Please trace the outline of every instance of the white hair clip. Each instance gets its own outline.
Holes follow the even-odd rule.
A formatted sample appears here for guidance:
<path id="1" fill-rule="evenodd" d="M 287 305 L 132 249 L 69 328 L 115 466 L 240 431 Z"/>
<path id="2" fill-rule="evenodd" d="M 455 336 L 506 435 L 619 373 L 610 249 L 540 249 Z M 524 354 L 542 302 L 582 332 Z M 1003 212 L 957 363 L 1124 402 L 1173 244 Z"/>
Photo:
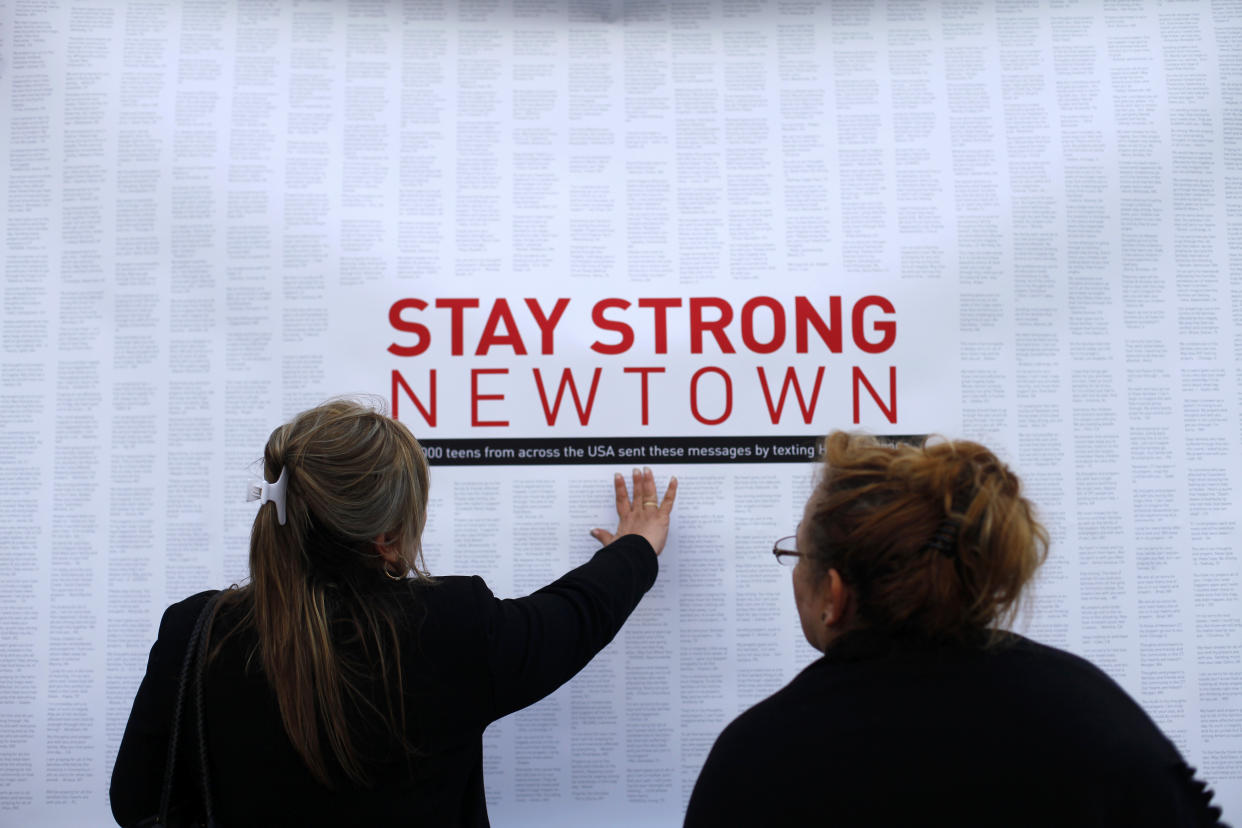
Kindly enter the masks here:
<path id="1" fill-rule="evenodd" d="M 246 501 L 253 501 L 258 500 L 260 507 L 270 501 L 276 505 L 278 520 L 279 525 L 286 525 L 286 490 L 287 486 L 286 473 L 286 468 L 282 468 L 280 475 L 274 483 L 269 483 L 264 480 L 251 482 L 248 486 Z"/>

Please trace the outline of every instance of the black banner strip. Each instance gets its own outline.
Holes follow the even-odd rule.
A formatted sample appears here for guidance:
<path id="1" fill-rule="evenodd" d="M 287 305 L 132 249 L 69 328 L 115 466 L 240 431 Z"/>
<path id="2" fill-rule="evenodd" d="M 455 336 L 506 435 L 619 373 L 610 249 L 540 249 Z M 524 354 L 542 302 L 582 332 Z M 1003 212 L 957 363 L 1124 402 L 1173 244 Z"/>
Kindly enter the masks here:
<path id="1" fill-rule="evenodd" d="M 786 436 L 618 437 L 456 439 L 424 439 L 420 441 L 430 465 L 441 466 L 601 465 L 650 465 L 660 463 L 686 464 L 744 462 L 753 463 L 810 463 L 821 455 L 823 436 Z M 885 435 L 884 439 L 921 441 L 921 437 Z"/>

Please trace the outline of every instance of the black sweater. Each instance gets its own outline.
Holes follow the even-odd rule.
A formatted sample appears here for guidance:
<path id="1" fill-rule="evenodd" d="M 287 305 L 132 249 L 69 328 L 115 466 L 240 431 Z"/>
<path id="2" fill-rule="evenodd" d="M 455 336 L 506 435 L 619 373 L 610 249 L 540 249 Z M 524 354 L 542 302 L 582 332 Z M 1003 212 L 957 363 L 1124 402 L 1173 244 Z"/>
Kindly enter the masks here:
<path id="1" fill-rule="evenodd" d="M 1211 795 L 1148 716 L 1117 684 L 1085 659 L 1015 636 L 1002 647 L 942 646 L 923 641 L 902 641 L 857 631 L 842 638 L 784 688 L 740 716 L 721 734 L 711 751 L 691 796 L 685 822 L 687 827 L 738 825 L 916 826 L 1205 826 L 1217 824 L 1221 812 L 1209 804 Z"/>
<path id="2" fill-rule="evenodd" d="M 256 639 L 250 630 L 233 637 L 208 672 L 205 684 L 206 729 L 217 818 L 224 826 L 487 825 L 482 767 L 482 732 L 489 723 L 545 697 L 572 677 L 609 643 L 657 576 L 657 559 L 650 545 L 641 536 L 626 535 L 598 552 L 591 560 L 526 599 L 497 600 L 479 577 L 446 577 L 429 586 L 411 582 L 384 582 L 376 588 L 408 592 L 409 615 L 401 662 L 410 737 L 421 753 L 412 763 L 397 755 L 378 768 L 375 790 L 328 790 L 314 780 L 286 737 L 272 691 L 254 662 L 247 669 L 247 657 Z M 165 613 L 115 761 L 110 793 L 114 818 L 124 826 L 157 812 L 178 673 L 194 619 L 212 592 L 204 592 L 172 606 Z M 176 768 L 179 782 L 198 778 L 189 750 Z M 192 718 L 183 717 L 182 740 L 193 747 Z M 218 623 L 226 630 L 230 619 L 222 616 Z"/>

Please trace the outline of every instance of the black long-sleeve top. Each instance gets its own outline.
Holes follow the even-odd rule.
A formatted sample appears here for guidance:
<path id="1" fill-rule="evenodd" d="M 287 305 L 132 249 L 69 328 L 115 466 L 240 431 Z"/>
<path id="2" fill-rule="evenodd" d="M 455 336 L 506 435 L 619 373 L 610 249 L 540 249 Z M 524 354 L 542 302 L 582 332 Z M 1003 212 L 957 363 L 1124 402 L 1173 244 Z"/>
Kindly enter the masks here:
<path id="1" fill-rule="evenodd" d="M 954 646 L 860 631 L 846 634 L 784 688 L 745 712 L 724 730 L 710 752 L 692 793 L 685 820 L 687 828 L 724 826 L 933 826 L 1128 826 L 1217 826 L 1220 812 L 1175 747 L 1124 690 L 1100 670 L 1077 656 L 1015 636 L 1002 647 Z"/>
<path id="2" fill-rule="evenodd" d="M 657 576 L 657 559 L 649 543 L 639 535 L 627 535 L 600 550 L 591 560 L 526 598 L 497 600 L 479 577 L 442 577 L 433 584 L 387 581 L 376 587 L 410 594 L 400 663 L 409 724 L 407 736 L 419 752 L 412 760 L 396 754 L 374 774 L 378 783 L 370 790 L 324 788 L 311 775 L 285 734 L 275 696 L 250 655 L 256 638 L 251 630 L 231 637 L 205 678 L 205 706 L 210 775 L 218 821 L 225 826 L 264 825 L 336 826 L 343 825 L 487 825 L 482 758 L 482 732 L 489 723 L 541 699 L 570 679 L 610 642 Z M 110 790 L 113 815 L 125 826 L 157 812 L 179 671 L 194 620 L 212 592 L 203 592 L 167 608 L 118 752 Z M 196 755 L 186 750 L 177 767 L 179 796 L 197 779 Z M 193 743 L 192 717 L 182 718 L 182 746 Z M 231 618 L 221 615 L 217 630 L 227 629 Z"/>

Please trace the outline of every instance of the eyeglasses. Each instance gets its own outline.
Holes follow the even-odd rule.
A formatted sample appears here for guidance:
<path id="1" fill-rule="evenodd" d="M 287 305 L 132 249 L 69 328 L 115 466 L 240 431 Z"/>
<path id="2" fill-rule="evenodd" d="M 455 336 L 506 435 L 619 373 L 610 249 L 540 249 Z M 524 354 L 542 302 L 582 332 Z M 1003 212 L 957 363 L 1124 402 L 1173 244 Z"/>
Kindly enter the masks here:
<path id="1" fill-rule="evenodd" d="M 776 559 L 782 566 L 789 567 L 795 566 L 799 558 L 804 557 L 804 553 L 797 551 L 797 535 L 780 538 L 775 542 L 772 549 L 772 553 Z"/>

